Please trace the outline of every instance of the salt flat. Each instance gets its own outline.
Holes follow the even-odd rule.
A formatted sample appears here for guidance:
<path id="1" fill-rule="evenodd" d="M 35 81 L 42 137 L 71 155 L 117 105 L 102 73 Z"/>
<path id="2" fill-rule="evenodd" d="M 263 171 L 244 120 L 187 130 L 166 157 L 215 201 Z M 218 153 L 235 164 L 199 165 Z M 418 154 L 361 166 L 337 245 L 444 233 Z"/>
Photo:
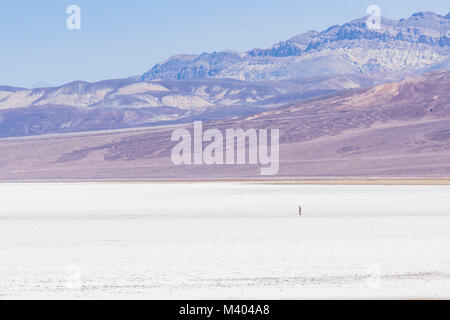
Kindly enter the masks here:
<path id="1" fill-rule="evenodd" d="M 450 298 L 450 186 L 363 186 L 277 185 L 242 183 L 216 183 L 94 184 L 0 184 L 0 298 L 273 298 Z M 298 217 L 297 206 L 300 201 L 305 215 Z"/>

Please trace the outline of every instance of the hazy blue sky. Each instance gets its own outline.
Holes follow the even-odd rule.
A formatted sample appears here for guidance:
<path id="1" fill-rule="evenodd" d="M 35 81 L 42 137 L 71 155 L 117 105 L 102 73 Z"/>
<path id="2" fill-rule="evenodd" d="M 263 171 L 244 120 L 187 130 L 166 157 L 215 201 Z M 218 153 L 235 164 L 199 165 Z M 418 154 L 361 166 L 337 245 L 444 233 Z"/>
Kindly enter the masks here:
<path id="1" fill-rule="evenodd" d="M 385 0 L 316 0 L 312 1 L 296 0 L 189 0 L 163 0 L 159 1 L 143 0 L 13 0 L 0 2 L 0 84 L 27 87 L 41 81 L 56 85 L 76 80 L 93 81 L 112 78 L 124 77 L 145 72 L 155 64 L 176 53 L 198 53 L 228 49 L 243 51 L 258 47 L 267 47 L 277 42 L 309 30 L 322 30 L 334 24 L 340 24 L 365 15 L 367 5 L 376 4 L 381 7 L 383 16 L 394 19 L 409 17 L 412 13 L 420 11 L 434 11 L 443 15 L 450 11 L 450 1 L 446 0 Z M 73 31 L 66 29 L 66 8 L 73 3 L 81 7 L 82 30 Z"/>

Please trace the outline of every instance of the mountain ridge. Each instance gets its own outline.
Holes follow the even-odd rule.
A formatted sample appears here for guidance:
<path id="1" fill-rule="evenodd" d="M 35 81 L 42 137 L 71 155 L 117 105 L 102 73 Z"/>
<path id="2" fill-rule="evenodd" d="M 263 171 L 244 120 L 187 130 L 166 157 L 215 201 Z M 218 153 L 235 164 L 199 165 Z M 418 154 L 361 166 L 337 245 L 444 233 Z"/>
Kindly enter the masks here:
<path id="1" fill-rule="evenodd" d="M 394 20 L 382 18 L 382 30 L 370 30 L 366 24 L 366 16 L 341 25 L 335 25 L 321 32 L 311 31 L 295 36 L 286 41 L 279 42 L 267 49 L 253 49 L 243 53 L 227 51 L 208 53 L 197 55 L 177 55 L 158 64 L 141 76 L 141 80 L 146 81 L 165 79 L 176 79 L 180 80 L 210 78 L 230 78 L 244 80 L 268 80 L 291 79 L 304 75 L 358 73 L 364 73 L 376 71 L 418 71 L 440 61 L 450 54 L 450 38 L 448 31 L 450 27 L 450 14 L 444 16 L 431 12 L 419 12 L 406 19 Z M 297 69 L 290 73 L 285 69 Z M 333 63 L 326 63 L 329 58 Z M 301 67 L 306 63 L 310 65 Z"/>
<path id="2" fill-rule="evenodd" d="M 429 12 L 415 13 L 407 19 L 393 20 L 382 18 L 382 31 L 369 30 L 363 17 L 341 25 L 332 26 L 322 32 L 310 31 L 278 43 L 267 49 L 254 49 L 243 53 L 226 51 L 194 55 L 178 54 L 156 65 L 149 71 L 139 76 L 95 82 L 76 81 L 56 87 L 27 89 L 0 85 L 0 137 L 97 130 L 182 123 L 197 120 L 206 121 L 232 117 L 247 116 L 306 99 L 348 89 L 369 87 L 385 83 L 401 81 L 426 72 L 442 69 L 448 70 L 450 66 L 450 45 L 449 40 L 450 14 L 444 16 Z"/>
<path id="3" fill-rule="evenodd" d="M 368 88 L 356 88 L 310 99 L 253 115 L 204 123 L 204 130 L 214 128 L 222 131 L 227 129 L 276 128 L 280 129 L 280 172 L 273 179 L 339 177 L 354 178 L 407 177 L 448 178 L 450 171 L 450 91 L 450 71 L 437 71 L 395 83 L 383 84 Z M 170 156 L 176 142 L 171 142 L 171 135 L 175 128 L 185 128 L 192 132 L 192 123 L 135 130 L 121 130 L 38 137 L 0 139 L 0 181 L 11 181 L 61 179 L 77 180 L 170 179 L 261 179 L 259 165 L 217 165 L 177 166 L 172 163 Z"/>
<path id="4" fill-rule="evenodd" d="M 107 80 L 95 83 L 77 81 L 55 88 L 27 89 L 0 91 L 0 137 L 5 137 L 109 129 L 179 123 L 197 120 L 205 120 L 253 114 L 300 100 L 351 88 L 365 87 L 391 81 L 399 81 L 409 76 L 407 74 L 383 73 L 369 76 L 355 75 L 319 76 L 295 80 L 287 80 L 260 82 L 252 82 L 229 79 L 175 80 L 166 80 L 147 82 L 137 82 L 131 79 Z M 17 104 L 14 108 L 10 107 L 12 102 Z"/>

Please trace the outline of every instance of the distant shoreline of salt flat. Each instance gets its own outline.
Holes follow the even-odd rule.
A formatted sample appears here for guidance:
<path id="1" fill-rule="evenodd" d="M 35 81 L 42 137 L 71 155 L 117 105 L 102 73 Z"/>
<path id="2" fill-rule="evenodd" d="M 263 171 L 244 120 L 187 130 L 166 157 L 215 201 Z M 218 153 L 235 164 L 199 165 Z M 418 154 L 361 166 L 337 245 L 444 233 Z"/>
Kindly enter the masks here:
<path id="1" fill-rule="evenodd" d="M 450 178 L 333 178 L 326 177 L 322 178 L 293 178 L 271 179 L 78 179 L 74 179 L 22 180 L 12 180 L 0 181 L 0 184 L 34 184 L 57 183 L 69 183 L 82 184 L 103 183 L 126 184 L 151 184 L 184 183 L 188 184 L 193 183 L 237 183 L 260 184 L 289 185 L 376 185 L 450 185 Z"/>

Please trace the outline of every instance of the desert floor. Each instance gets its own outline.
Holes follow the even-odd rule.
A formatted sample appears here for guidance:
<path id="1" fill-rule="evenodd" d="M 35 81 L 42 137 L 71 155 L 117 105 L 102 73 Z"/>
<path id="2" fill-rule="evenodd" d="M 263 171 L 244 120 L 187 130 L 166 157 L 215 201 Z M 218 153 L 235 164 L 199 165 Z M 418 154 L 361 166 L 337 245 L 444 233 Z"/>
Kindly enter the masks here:
<path id="1" fill-rule="evenodd" d="M 147 299 L 176 298 L 265 298 L 271 299 L 348 298 L 450 298 L 450 185 L 313 185 L 246 183 L 85 183 L 0 184 L 0 298 L 143 298 Z M 303 216 L 298 215 L 298 203 L 303 206 Z"/>

